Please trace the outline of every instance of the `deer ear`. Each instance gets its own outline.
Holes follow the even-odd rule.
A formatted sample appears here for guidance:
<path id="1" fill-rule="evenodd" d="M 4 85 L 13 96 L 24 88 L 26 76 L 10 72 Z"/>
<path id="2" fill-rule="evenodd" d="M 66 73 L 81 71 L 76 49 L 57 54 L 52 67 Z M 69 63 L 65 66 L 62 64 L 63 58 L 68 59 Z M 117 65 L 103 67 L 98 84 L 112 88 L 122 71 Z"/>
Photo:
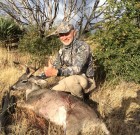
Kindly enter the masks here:
<path id="1" fill-rule="evenodd" d="M 29 74 L 30 72 L 30 70 L 27 66 L 26 70 L 26 74 Z"/>

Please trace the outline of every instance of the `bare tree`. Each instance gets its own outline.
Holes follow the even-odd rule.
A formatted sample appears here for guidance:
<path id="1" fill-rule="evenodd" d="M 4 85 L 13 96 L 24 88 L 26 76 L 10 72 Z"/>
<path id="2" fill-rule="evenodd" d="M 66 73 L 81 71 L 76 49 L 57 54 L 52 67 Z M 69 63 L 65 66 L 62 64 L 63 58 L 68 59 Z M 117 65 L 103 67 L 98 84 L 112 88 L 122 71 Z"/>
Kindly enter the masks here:
<path id="1" fill-rule="evenodd" d="M 98 4 L 102 1 L 100 0 L 3 0 L 0 4 L 0 8 L 16 21 L 17 23 L 26 25 L 30 25 L 34 24 L 37 28 L 40 33 L 41 36 L 43 36 L 46 30 L 47 30 L 51 29 L 59 14 L 62 14 L 63 18 L 62 20 L 67 21 L 75 20 L 77 25 L 77 27 L 79 30 L 79 36 L 86 32 L 92 30 L 95 22 L 97 22 L 97 18 L 101 16 L 104 12 L 104 8 L 102 8 L 105 4 L 107 0 L 101 5 Z M 62 8 L 60 10 L 60 3 Z"/>
<path id="2" fill-rule="evenodd" d="M 82 6 L 82 1 L 80 0 L 62 0 L 61 2 L 63 3 L 62 6 L 64 18 L 62 19 L 65 21 L 69 21 L 75 17 L 79 11 L 81 6 Z"/>
<path id="3" fill-rule="evenodd" d="M 4 2 L 0 2 L 0 8 L 4 11 L 18 23 L 21 24 L 28 25 L 32 25 L 32 24 L 36 25 L 41 35 L 44 35 L 45 29 L 49 29 L 51 28 L 56 17 L 58 13 L 59 7 L 59 0 L 5 0 Z"/>
<path id="4" fill-rule="evenodd" d="M 103 15 L 104 11 L 105 11 L 106 7 L 107 0 L 104 0 L 104 3 L 101 4 L 102 1 L 100 0 L 64 0 L 60 1 L 63 3 L 62 10 L 63 8 L 63 16 L 64 16 L 63 20 L 67 21 L 74 20 L 76 21 L 76 26 L 79 30 L 79 37 L 83 34 L 90 31 L 95 28 L 94 25 L 95 24 L 98 22 L 99 22 L 99 20 L 98 18 Z M 100 20 L 102 20 L 101 18 Z"/>
<path id="5" fill-rule="evenodd" d="M 105 0 L 103 4 L 100 4 L 101 0 L 82 0 L 82 5 L 78 13 L 79 17 L 79 19 L 77 21 L 77 28 L 79 25 L 79 36 L 81 36 L 81 35 L 94 29 L 94 25 L 103 19 L 99 19 L 103 14 L 106 8 L 105 5 L 107 1 L 108 0 Z"/>

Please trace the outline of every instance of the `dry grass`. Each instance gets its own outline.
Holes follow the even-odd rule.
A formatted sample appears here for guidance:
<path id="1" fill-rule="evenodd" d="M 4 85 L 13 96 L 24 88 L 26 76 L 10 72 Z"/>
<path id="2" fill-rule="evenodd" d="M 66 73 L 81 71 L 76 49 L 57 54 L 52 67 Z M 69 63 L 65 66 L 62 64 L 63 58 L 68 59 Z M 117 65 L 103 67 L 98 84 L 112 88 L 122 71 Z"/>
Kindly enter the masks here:
<path id="1" fill-rule="evenodd" d="M 44 119 L 37 116 L 33 111 L 29 110 L 26 109 L 21 107 L 17 107 L 16 109 L 16 113 L 12 116 L 13 118 L 12 125 L 8 126 L 7 130 L 8 132 L 8 134 L 15 135 L 39 135 L 43 134 L 42 135 L 46 134 L 47 135 L 48 129 L 48 122 Z"/>
<path id="2" fill-rule="evenodd" d="M 17 52 L 9 52 L 6 50 L 0 48 L 0 66 L 1 64 L 0 69 L 0 92 L 3 93 L 8 90 L 11 85 L 15 82 L 16 82 L 19 77 L 24 71 L 24 69 L 20 67 L 16 67 L 13 62 L 14 61 L 20 61 L 24 63 L 28 63 L 27 62 L 29 58 L 29 57 L 26 56 L 26 57 L 23 55 Z M 3 95 L 2 93 L 0 96 L 0 100 Z"/>
<path id="3" fill-rule="evenodd" d="M 118 85 L 115 86 L 110 83 L 105 83 L 104 86 L 97 91 L 92 93 L 91 98 L 99 104 L 98 106 L 98 110 L 101 116 L 102 117 L 103 117 L 113 135 L 139 135 L 140 133 L 140 89 L 140 85 L 138 84 L 121 81 Z"/>
<path id="4" fill-rule="evenodd" d="M 140 133 L 140 86 L 139 84 L 131 83 L 120 81 L 121 82 L 117 85 L 113 85 L 113 82 L 108 82 L 104 83 L 104 86 L 103 86 L 96 91 L 91 94 L 91 98 L 92 100 L 97 102 L 98 104 L 98 112 L 99 112 L 101 116 L 107 124 L 112 134 L 113 135 L 139 135 Z M 18 78 L 24 71 L 24 69 L 15 66 L 12 61 L 16 60 L 26 64 L 30 58 L 28 55 L 28 57 L 20 54 L 16 52 L 12 53 L 10 53 L 4 50 L 0 49 L 0 65 L 1 63 L 0 72 L 0 92 L 3 93 L 8 90 L 9 86 L 10 86 L 15 82 L 16 82 Z M 26 112 L 30 110 L 24 110 L 22 113 L 20 120 L 18 114 L 18 110 L 14 117 L 16 117 L 17 121 L 12 125 L 13 126 L 8 128 L 14 132 L 16 132 L 14 134 L 26 134 L 43 134 L 42 131 L 43 129 L 45 133 L 46 131 L 43 126 L 40 130 L 40 121 L 44 126 L 43 122 L 44 123 L 40 118 L 31 112 L 27 116 Z M 0 95 L 0 101 L 3 95 L 3 94 Z M 29 122 L 28 120 L 31 119 L 31 115 L 33 119 Z M 52 79 L 51 81 L 55 78 L 50 78 Z M 34 123 L 38 123 L 37 125 Z"/>

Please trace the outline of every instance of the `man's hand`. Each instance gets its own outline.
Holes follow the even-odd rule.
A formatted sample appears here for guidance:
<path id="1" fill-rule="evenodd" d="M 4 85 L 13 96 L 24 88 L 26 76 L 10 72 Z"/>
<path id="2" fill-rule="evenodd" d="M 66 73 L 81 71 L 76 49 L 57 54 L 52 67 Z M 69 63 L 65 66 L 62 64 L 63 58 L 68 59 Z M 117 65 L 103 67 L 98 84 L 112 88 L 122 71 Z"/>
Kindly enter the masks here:
<path id="1" fill-rule="evenodd" d="M 46 76 L 49 77 L 53 76 L 57 76 L 58 70 L 53 67 L 50 61 L 48 63 L 48 67 L 44 67 L 44 71 Z"/>
<path id="2" fill-rule="evenodd" d="M 44 70 L 46 76 L 49 77 L 53 76 L 57 76 L 58 70 L 52 67 L 45 67 Z"/>

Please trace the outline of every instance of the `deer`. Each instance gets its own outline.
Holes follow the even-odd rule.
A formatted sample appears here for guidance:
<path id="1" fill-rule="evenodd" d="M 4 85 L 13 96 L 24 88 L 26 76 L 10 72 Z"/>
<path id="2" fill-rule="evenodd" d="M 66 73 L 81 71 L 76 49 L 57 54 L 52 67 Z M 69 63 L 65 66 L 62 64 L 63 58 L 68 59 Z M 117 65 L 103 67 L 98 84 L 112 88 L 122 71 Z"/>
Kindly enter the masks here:
<path id="1" fill-rule="evenodd" d="M 57 91 L 46 88 L 45 89 L 46 84 L 46 80 L 42 79 L 41 79 L 37 76 L 35 76 L 31 73 L 29 68 L 27 68 L 25 73 L 20 77 L 19 78 L 17 82 L 10 87 L 10 90 L 16 91 L 19 90 L 24 90 L 26 94 L 26 97 L 25 102 L 22 106 L 33 111 L 38 115 L 54 123 L 59 126 L 62 126 L 63 132 L 64 130 L 65 135 L 94 135 L 100 135 L 100 133 L 106 135 L 110 135 L 110 133 L 106 125 L 101 118 L 99 118 L 94 109 L 89 106 L 89 105 L 85 103 L 80 99 L 66 92 L 61 91 Z"/>

